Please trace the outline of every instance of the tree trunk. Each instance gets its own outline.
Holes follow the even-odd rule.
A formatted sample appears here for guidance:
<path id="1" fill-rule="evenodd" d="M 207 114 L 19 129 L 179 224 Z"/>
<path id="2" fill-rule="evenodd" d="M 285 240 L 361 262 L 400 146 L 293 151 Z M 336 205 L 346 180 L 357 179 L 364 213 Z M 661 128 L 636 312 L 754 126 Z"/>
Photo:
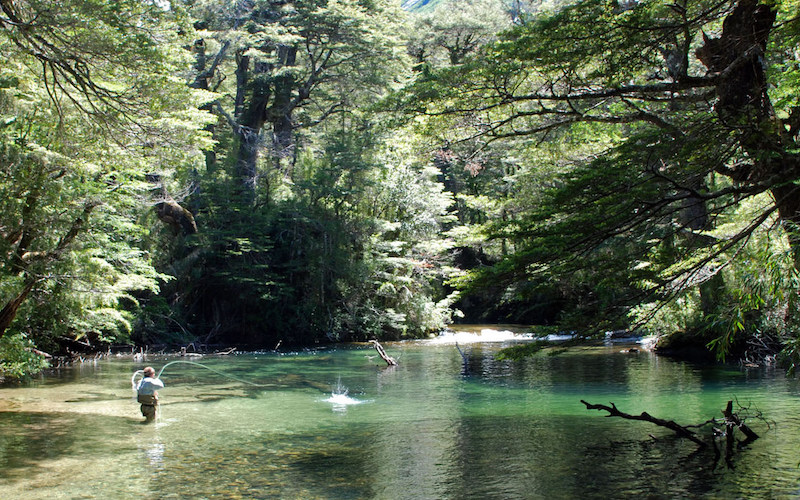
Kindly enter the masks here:
<path id="1" fill-rule="evenodd" d="M 16 316 L 19 307 L 34 287 L 36 281 L 32 279 L 28 279 L 21 292 L 13 299 L 6 304 L 0 312 L 0 337 L 2 337 Z"/>
<path id="2" fill-rule="evenodd" d="M 229 41 L 224 42 L 210 64 L 208 64 L 208 56 L 206 52 L 205 39 L 197 39 L 191 49 L 195 56 L 195 64 L 194 68 L 196 72 L 195 79 L 188 87 L 192 88 L 215 91 L 216 89 L 211 89 L 210 83 L 225 56 L 230 45 Z M 205 153 L 205 159 L 206 167 L 209 172 L 215 171 L 217 164 L 216 148 L 209 148 Z M 217 128 L 214 123 L 210 123 L 203 128 L 213 137 Z M 214 105 L 212 101 L 199 107 L 202 111 L 212 112 Z"/>
<path id="3" fill-rule="evenodd" d="M 260 135 L 267 117 L 267 107 L 272 96 L 272 90 L 269 75 L 271 64 L 264 62 L 258 62 L 251 65 L 251 60 L 249 56 L 239 55 L 236 74 L 237 86 L 235 115 L 238 125 L 235 130 L 239 140 L 238 161 L 237 167 L 246 190 L 254 191 L 258 172 L 257 167 L 261 144 Z"/>
<path id="4" fill-rule="evenodd" d="M 237 68 L 235 72 L 236 80 L 236 93 L 234 105 L 234 117 L 236 120 L 240 120 L 243 113 L 248 79 L 248 72 L 250 61 L 250 56 L 245 56 L 242 50 L 239 50 L 236 55 Z"/>
<path id="5" fill-rule="evenodd" d="M 776 116 L 767 92 L 768 84 L 765 72 L 764 54 L 776 15 L 774 8 L 755 0 L 740 0 L 733 11 L 724 19 L 722 35 L 714 40 L 704 35 L 704 44 L 695 54 L 718 79 L 716 87 L 718 98 L 715 108 L 722 123 L 727 124 L 737 133 L 739 143 L 751 162 L 732 171 L 722 166 L 721 173 L 730 176 L 734 181 L 766 186 L 774 198 L 779 217 L 785 224 L 794 258 L 795 269 L 800 269 L 800 235 L 796 229 L 800 220 L 800 188 L 793 183 L 800 175 L 800 155 L 792 151 L 793 141 L 786 133 L 786 126 L 791 128 L 793 121 L 782 121 Z"/>
<path id="6" fill-rule="evenodd" d="M 293 112 L 299 102 L 294 100 L 293 91 L 296 86 L 295 77 L 291 71 L 286 70 L 283 74 L 275 78 L 274 86 L 275 96 L 268 112 L 267 119 L 271 122 L 273 131 L 273 159 L 276 168 L 281 169 L 281 164 L 285 158 L 294 158 L 295 154 L 294 147 L 294 125 L 292 117 Z M 296 47 L 281 45 L 278 49 L 278 58 L 281 68 L 290 68 L 296 65 Z"/>
<path id="7" fill-rule="evenodd" d="M 257 174 L 257 168 L 260 146 L 259 133 L 257 130 L 242 126 L 238 135 L 239 141 L 239 146 L 237 164 L 238 173 L 246 190 L 254 192 Z"/>
<path id="8" fill-rule="evenodd" d="M 83 230 L 93 210 L 100 205 L 100 202 L 90 200 L 85 203 L 82 211 L 75 219 L 69 229 L 59 240 L 54 249 L 48 252 L 37 252 L 35 257 L 30 257 L 41 262 L 51 262 L 59 260 L 76 238 Z M 22 290 L 17 296 L 6 304 L 0 312 L 0 336 L 1 338 L 14 319 L 20 306 L 32 290 L 37 280 L 28 275 Z M 30 263 L 21 255 L 22 251 L 19 245 L 16 250 L 20 267 L 19 274 L 25 275 Z"/>
<path id="9" fill-rule="evenodd" d="M 704 247 L 714 243 L 715 239 L 703 232 L 711 229 L 711 223 L 708 213 L 708 208 L 705 200 L 695 196 L 691 196 L 685 199 L 680 214 L 680 222 L 685 231 L 685 238 L 689 247 Z M 702 313 L 707 316 L 713 313 L 717 306 L 720 292 L 724 289 L 724 279 L 722 273 L 716 272 L 699 285 L 701 308 Z M 691 184 L 690 188 L 697 193 L 703 191 L 707 188 L 701 179 L 695 179 Z"/>
<path id="10" fill-rule="evenodd" d="M 790 182 L 789 184 L 772 187 L 771 192 L 775 201 L 780 219 L 784 222 L 784 227 L 787 233 L 790 246 L 792 253 L 795 269 L 800 270 L 800 187 Z"/>

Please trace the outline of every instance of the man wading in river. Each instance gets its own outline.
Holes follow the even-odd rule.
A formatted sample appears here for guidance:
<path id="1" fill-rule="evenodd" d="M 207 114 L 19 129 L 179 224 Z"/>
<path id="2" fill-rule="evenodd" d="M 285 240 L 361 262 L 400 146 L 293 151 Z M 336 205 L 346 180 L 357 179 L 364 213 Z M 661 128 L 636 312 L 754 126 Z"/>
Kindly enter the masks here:
<path id="1" fill-rule="evenodd" d="M 158 403 L 158 397 L 157 390 L 165 387 L 161 379 L 155 378 L 155 370 L 149 366 L 143 369 L 144 378 L 138 384 L 136 388 L 138 396 L 138 402 L 141 403 L 141 409 L 142 415 L 146 418 L 145 422 L 151 422 L 155 419 Z"/>

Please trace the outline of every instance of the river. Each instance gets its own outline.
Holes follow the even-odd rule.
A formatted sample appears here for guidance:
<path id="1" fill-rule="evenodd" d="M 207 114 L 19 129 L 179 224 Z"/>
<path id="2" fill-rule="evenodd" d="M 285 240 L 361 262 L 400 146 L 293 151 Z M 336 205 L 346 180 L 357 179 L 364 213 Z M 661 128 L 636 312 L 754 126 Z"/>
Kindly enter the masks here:
<path id="1" fill-rule="evenodd" d="M 161 412 L 155 424 L 143 425 L 131 387 L 131 375 L 146 364 L 127 357 L 74 365 L 21 385 L 0 386 L 0 497 L 6 499 L 105 498 L 491 499 L 650 498 L 800 498 L 800 383 L 777 369 L 706 366 L 663 358 L 644 351 L 626 352 L 630 344 L 614 343 L 574 348 L 554 356 L 543 353 L 522 361 L 496 361 L 497 349 L 523 340 L 507 331 L 473 329 L 451 337 L 382 344 L 389 355 L 399 359 L 397 367 L 387 367 L 370 345 L 342 345 L 298 352 L 266 352 L 191 359 L 200 364 L 172 363 L 162 373 Z M 717 417 L 729 399 L 765 417 L 746 421 L 762 437 L 735 453 L 729 463 L 651 423 L 604 417 L 604 412 L 587 410 L 581 401 L 615 405 L 627 413 L 645 412 L 686 425 Z M 151 356 L 145 362 L 159 370 L 179 357 Z"/>

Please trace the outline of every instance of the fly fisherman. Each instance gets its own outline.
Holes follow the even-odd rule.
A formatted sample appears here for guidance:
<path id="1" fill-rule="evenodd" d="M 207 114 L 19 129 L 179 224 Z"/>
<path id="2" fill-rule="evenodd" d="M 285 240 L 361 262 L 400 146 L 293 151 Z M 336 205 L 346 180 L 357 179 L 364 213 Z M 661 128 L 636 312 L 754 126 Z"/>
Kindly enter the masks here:
<path id="1" fill-rule="evenodd" d="M 141 410 L 142 414 L 145 418 L 145 422 L 151 422 L 155 419 L 158 403 L 158 397 L 157 390 L 165 387 L 161 379 L 155 378 L 155 370 L 149 366 L 144 368 L 143 372 L 144 376 L 139 382 L 136 388 L 138 396 L 138 401 L 141 405 Z"/>

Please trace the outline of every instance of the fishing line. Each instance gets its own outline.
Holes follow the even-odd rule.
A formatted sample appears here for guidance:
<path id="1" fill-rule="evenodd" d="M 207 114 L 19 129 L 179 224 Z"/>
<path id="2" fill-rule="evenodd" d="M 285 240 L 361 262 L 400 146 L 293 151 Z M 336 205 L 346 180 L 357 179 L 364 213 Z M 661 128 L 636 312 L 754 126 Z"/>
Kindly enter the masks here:
<path id="1" fill-rule="evenodd" d="M 233 380 L 253 386 L 258 387 L 268 387 L 273 384 L 260 384 L 239 378 L 196 362 L 180 360 L 175 360 L 177 361 L 172 361 L 164 365 L 158 373 L 156 378 L 160 378 L 165 369 L 172 364 L 181 363 L 199 366 L 220 375 Z M 135 378 L 136 373 L 134 373 Z"/>
<path id="2" fill-rule="evenodd" d="M 137 389 L 136 379 L 137 375 L 142 375 L 142 378 L 144 378 L 144 374 L 143 370 L 136 370 L 132 375 L 131 380 L 132 388 L 135 392 Z"/>

